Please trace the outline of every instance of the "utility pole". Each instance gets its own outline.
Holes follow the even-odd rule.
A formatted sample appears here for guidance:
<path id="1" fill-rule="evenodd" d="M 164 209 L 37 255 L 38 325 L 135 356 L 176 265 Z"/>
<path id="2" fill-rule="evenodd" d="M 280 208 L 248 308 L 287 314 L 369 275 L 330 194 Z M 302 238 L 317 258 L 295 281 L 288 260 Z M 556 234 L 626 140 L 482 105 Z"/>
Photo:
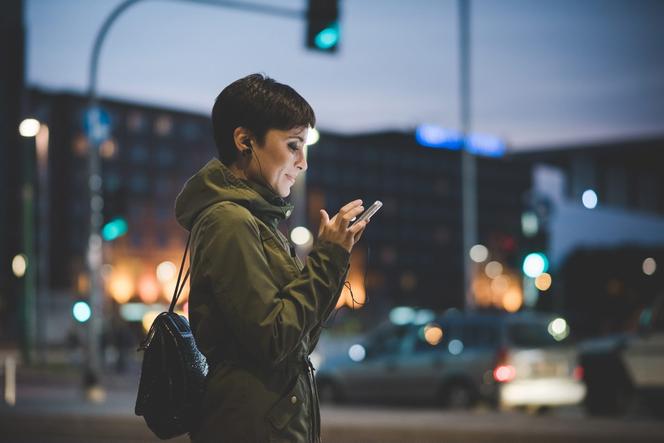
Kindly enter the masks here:
<path id="1" fill-rule="evenodd" d="M 475 305 L 475 298 L 472 286 L 475 267 L 469 255 L 470 248 L 477 243 L 477 193 L 476 160 L 473 154 L 468 151 L 468 138 L 471 131 L 471 87 L 470 30 L 470 14 L 471 0 L 458 0 L 459 16 L 459 45 L 460 69 L 459 73 L 460 89 L 460 114 L 463 145 L 461 151 L 462 218 L 463 246 L 462 252 L 464 269 L 464 309 L 472 309 Z"/>
<path id="2" fill-rule="evenodd" d="M 42 123 L 38 132 L 35 136 L 35 141 L 37 168 L 38 210 L 38 265 L 38 276 L 36 306 L 36 329 L 37 357 L 40 364 L 46 362 L 46 321 L 50 299 L 49 292 L 49 283 L 50 279 L 49 264 L 50 250 L 49 246 L 50 236 L 49 176 L 48 170 L 49 158 L 49 129 L 47 125 Z"/>

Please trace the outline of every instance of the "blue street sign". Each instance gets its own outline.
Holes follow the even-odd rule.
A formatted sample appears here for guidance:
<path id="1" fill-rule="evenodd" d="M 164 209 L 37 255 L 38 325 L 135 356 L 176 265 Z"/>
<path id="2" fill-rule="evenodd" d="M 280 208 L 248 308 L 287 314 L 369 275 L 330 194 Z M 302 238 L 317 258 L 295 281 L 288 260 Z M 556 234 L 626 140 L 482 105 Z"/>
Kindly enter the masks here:
<path id="1" fill-rule="evenodd" d="M 83 125 L 86 135 L 93 143 L 98 144 L 109 138 L 111 127 L 111 123 L 109 114 L 99 106 L 94 106 L 96 107 L 89 108 L 85 111 Z"/>
<path id="2" fill-rule="evenodd" d="M 415 137 L 417 141 L 421 146 L 438 149 L 458 150 L 464 147 L 469 152 L 473 154 L 492 157 L 502 157 L 505 153 L 506 147 L 504 142 L 497 137 L 483 134 L 471 134 L 465 137 L 465 144 L 463 134 L 459 131 L 443 128 L 436 125 L 423 124 L 416 128 Z"/>

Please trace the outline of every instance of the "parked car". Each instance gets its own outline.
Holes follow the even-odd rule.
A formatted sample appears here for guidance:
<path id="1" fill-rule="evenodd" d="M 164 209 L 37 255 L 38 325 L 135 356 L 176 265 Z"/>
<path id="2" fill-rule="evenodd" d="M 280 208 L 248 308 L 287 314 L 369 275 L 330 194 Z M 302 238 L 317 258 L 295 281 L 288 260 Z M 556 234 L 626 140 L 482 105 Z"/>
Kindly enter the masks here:
<path id="1" fill-rule="evenodd" d="M 531 313 L 506 314 L 473 312 L 465 313 L 453 310 L 427 322 L 384 323 L 361 341 L 349 347 L 347 354 L 324 359 L 317 372 L 321 401 L 336 401 L 353 400 L 391 402 L 432 402 L 454 408 L 468 408 L 481 399 L 501 407 L 529 406 L 540 407 L 576 404 L 582 401 L 585 391 L 574 347 L 567 344 L 569 329 L 563 319 Z"/>
<path id="2" fill-rule="evenodd" d="M 640 317 L 638 333 L 624 333 L 585 341 L 580 346 L 580 359 L 584 367 L 584 379 L 588 389 L 584 404 L 588 412 L 594 415 L 618 415 L 626 413 L 633 408 L 647 407 L 658 416 L 664 417 L 664 298 L 660 297 L 651 306 L 644 309 Z"/>

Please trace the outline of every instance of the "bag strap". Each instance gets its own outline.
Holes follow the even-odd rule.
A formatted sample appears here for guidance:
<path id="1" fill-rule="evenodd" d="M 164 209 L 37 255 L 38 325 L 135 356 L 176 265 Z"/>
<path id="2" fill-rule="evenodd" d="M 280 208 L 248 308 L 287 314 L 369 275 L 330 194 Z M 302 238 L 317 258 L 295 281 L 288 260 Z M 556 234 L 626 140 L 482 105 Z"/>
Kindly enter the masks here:
<path id="1" fill-rule="evenodd" d="M 189 276 L 190 272 L 190 266 L 188 267 L 184 278 L 181 283 L 182 272 L 189 248 L 191 236 L 191 232 L 189 232 L 184 254 L 178 275 L 178 278 L 168 312 L 171 313 L 173 312 L 178 299 L 182 291 Z"/>

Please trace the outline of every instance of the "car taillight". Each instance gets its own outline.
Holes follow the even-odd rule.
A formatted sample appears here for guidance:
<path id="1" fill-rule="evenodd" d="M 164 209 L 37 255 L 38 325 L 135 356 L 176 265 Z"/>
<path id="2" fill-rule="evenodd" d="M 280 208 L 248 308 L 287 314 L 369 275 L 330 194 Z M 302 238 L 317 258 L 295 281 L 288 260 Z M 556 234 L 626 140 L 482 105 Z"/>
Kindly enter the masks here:
<path id="1" fill-rule="evenodd" d="M 513 365 L 508 364 L 508 354 L 506 348 L 502 348 L 497 352 L 493 376 L 494 380 L 498 382 L 506 382 L 510 381 L 514 379 L 516 375 L 516 370 Z"/>
<path id="2" fill-rule="evenodd" d="M 575 367 L 573 372 L 573 376 L 575 380 L 580 381 L 583 379 L 584 375 L 584 370 L 582 366 L 579 365 Z"/>
<path id="3" fill-rule="evenodd" d="M 495 381 L 500 382 L 506 382 L 510 381 L 514 379 L 516 374 L 516 371 L 514 367 L 510 365 L 499 365 L 494 369 L 493 374 Z"/>

